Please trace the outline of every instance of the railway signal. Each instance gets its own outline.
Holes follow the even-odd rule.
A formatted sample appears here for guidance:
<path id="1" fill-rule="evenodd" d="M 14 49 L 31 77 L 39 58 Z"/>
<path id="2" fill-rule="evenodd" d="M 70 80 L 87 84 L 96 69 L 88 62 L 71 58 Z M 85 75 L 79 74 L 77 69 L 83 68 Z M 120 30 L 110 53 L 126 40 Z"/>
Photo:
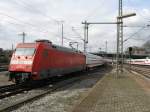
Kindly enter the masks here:
<path id="1" fill-rule="evenodd" d="M 129 51 L 130 63 L 130 73 L 131 71 L 131 57 L 133 48 L 131 47 L 129 47 Z"/>
<path id="2" fill-rule="evenodd" d="M 129 54 L 131 55 L 133 48 L 131 47 L 129 47 Z"/>

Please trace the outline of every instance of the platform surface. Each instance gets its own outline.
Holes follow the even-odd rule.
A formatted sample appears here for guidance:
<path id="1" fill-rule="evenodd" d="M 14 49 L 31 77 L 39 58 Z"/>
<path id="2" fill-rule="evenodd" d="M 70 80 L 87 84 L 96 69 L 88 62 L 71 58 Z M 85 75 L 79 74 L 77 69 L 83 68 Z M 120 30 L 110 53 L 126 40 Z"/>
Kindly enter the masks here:
<path id="1" fill-rule="evenodd" d="M 95 85 L 85 98 L 84 98 L 74 107 L 73 112 L 150 112 L 150 93 L 147 91 L 132 77 L 130 73 L 126 73 L 122 74 L 117 78 L 115 76 L 117 75 L 113 72 L 107 75 Z M 150 89 L 150 88 L 146 88 L 149 89 Z"/>

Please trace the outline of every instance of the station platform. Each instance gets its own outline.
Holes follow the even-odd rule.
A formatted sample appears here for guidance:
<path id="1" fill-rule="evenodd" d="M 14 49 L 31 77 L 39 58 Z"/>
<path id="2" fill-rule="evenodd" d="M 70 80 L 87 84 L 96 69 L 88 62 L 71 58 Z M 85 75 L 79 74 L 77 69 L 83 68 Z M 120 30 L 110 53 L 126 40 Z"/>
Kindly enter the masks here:
<path id="1" fill-rule="evenodd" d="M 116 77 L 116 74 L 113 70 L 112 73 L 108 74 L 101 79 L 81 101 L 73 108 L 73 112 L 150 112 L 150 88 L 148 88 L 144 87 L 144 84 L 142 85 L 133 77 L 130 75 L 134 75 L 128 72 L 127 71 L 120 75 Z M 149 89 L 149 91 L 145 90 L 148 89 Z"/>

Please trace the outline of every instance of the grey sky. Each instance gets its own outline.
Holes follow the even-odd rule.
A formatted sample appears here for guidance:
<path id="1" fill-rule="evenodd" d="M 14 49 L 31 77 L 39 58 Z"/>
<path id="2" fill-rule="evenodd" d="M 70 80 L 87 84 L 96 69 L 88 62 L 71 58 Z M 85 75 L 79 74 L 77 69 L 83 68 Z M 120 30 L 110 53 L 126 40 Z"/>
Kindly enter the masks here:
<path id="1" fill-rule="evenodd" d="M 37 39 L 41 38 L 50 40 L 54 43 L 60 45 L 61 43 L 61 25 L 59 21 L 62 20 L 64 21 L 64 34 L 65 38 L 74 40 L 80 42 L 80 49 L 84 48 L 82 44 L 83 43 L 81 39 L 75 38 L 79 35 L 72 31 L 73 26 L 79 34 L 83 36 L 83 26 L 81 23 L 82 21 L 87 20 L 93 22 L 112 21 L 116 21 L 117 11 L 118 7 L 117 0 L 0 0 L 0 8 L 1 6 L 0 15 L 0 47 L 6 49 L 10 49 L 12 44 L 16 45 L 17 43 L 21 42 L 21 38 L 18 34 L 22 32 L 27 32 L 26 42 L 32 42 Z M 105 49 L 105 41 L 108 41 L 108 47 L 109 51 L 115 51 L 116 39 L 116 25 L 91 25 L 89 29 L 89 51 L 96 51 L 100 48 Z M 141 26 L 149 24 L 150 11 L 149 7 L 150 1 L 146 0 L 123 0 L 124 9 L 124 13 L 135 12 L 137 13 L 137 16 L 125 20 L 125 24 L 134 26 L 136 25 Z M 124 28 L 124 38 L 127 38 L 141 28 Z M 149 29 L 145 29 L 133 38 L 144 38 L 145 41 L 148 39 Z M 125 47 L 132 45 L 141 45 L 144 41 L 138 40 L 134 40 L 130 39 L 125 45 Z M 69 41 L 65 39 L 65 46 L 68 46 Z"/>

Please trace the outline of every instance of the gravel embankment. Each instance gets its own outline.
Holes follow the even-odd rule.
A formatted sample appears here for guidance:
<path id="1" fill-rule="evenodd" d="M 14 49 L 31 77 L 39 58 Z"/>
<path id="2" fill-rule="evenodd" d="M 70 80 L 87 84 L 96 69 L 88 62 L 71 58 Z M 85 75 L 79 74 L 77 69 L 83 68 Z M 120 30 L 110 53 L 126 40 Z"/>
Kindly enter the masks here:
<path id="1" fill-rule="evenodd" d="M 81 98 L 85 96 L 86 94 L 95 84 L 95 83 L 103 76 L 101 75 L 105 73 L 100 70 L 99 71 L 91 74 L 87 77 L 79 82 L 79 83 L 72 84 L 67 87 L 65 87 L 51 94 L 49 94 L 42 98 L 31 103 L 26 104 L 20 108 L 14 111 L 15 112 L 48 112 L 69 112 L 77 102 L 79 102 Z"/>

